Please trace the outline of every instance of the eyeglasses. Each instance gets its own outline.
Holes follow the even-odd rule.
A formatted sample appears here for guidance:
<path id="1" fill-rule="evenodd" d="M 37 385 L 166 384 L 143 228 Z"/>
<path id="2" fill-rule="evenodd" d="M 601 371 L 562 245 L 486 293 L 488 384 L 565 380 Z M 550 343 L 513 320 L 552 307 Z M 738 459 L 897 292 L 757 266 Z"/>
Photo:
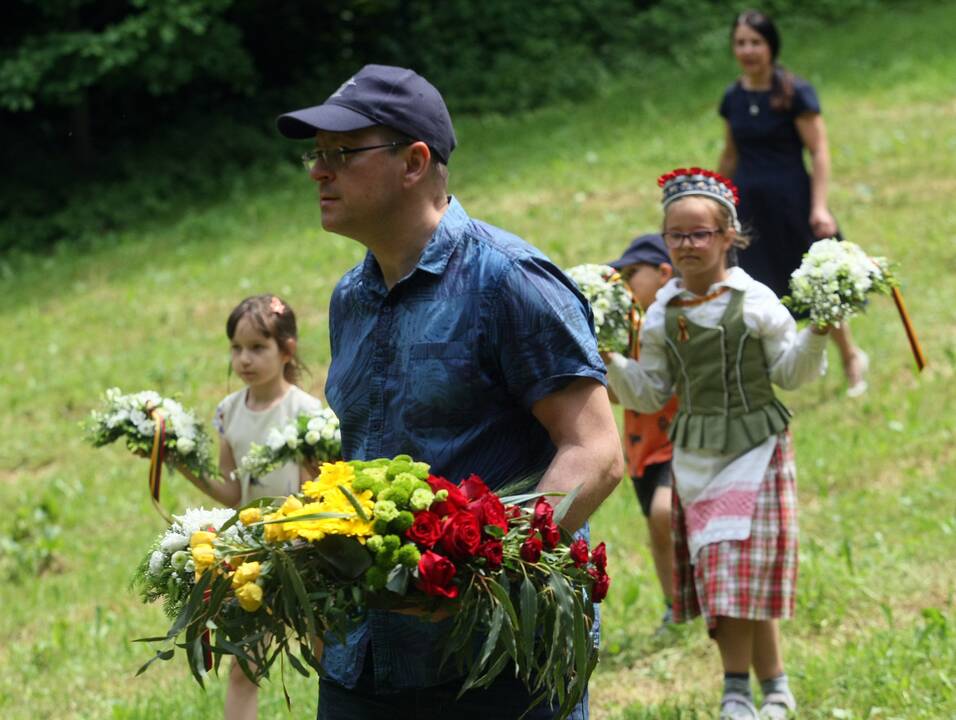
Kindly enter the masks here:
<path id="1" fill-rule="evenodd" d="M 688 233 L 673 231 L 664 232 L 662 236 L 668 248 L 675 249 L 681 247 L 686 239 L 691 247 L 700 248 L 708 245 L 716 234 L 720 234 L 722 230 L 718 228 L 716 229 L 701 229 L 692 231 Z"/>
<path id="2" fill-rule="evenodd" d="M 392 148 L 410 145 L 415 141 L 404 140 L 388 143 L 355 148 L 341 147 L 326 150 L 316 148 L 306 152 L 300 157 L 306 170 L 311 171 L 317 162 L 321 162 L 322 167 L 331 172 L 335 172 L 346 166 L 349 156 L 354 154 L 377 149 Z"/>

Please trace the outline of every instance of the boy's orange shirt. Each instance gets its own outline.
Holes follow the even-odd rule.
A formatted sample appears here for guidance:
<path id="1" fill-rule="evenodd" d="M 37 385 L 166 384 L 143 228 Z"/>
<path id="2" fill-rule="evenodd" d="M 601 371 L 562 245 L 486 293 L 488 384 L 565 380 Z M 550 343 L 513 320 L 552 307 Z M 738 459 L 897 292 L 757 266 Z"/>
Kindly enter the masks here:
<path id="1" fill-rule="evenodd" d="M 646 466 L 671 461 L 673 453 L 673 447 L 668 436 L 668 428 L 678 408 L 677 396 L 672 396 L 662 409 L 654 413 L 643 414 L 627 409 L 624 413 L 624 444 L 630 477 L 642 477 Z M 639 351 L 638 332 L 635 332 L 632 342 L 631 357 L 638 360 Z"/>

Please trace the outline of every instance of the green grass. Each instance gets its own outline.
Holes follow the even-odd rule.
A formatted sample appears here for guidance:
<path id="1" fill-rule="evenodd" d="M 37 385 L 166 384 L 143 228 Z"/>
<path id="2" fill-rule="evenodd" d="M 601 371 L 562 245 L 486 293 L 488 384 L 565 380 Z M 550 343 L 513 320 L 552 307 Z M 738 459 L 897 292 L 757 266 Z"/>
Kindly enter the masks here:
<path id="1" fill-rule="evenodd" d="M 229 201 L 210 207 L 182 207 L 177 221 L 105 238 L 92 250 L 0 264 L 4 302 L 0 310 L 0 501 L 9 514 L 59 527 L 53 561 L 45 573 L 0 583 L 0 716 L 7 718 L 205 718 L 220 715 L 225 683 L 213 680 L 203 693 L 179 661 L 133 676 L 151 650 L 131 640 L 166 629 L 160 608 L 141 606 L 127 584 L 141 553 L 163 524 L 146 497 L 146 467 L 117 448 L 94 450 L 84 445 L 77 427 L 106 386 L 174 392 L 206 416 L 238 381 L 227 381 L 226 314 L 245 295 L 273 290 L 287 297 L 300 318 L 302 356 L 313 369 L 313 391 L 321 393 L 328 356 L 326 301 L 335 282 L 362 254 L 357 243 L 321 232 L 314 192 L 306 178 L 288 166 L 266 181 L 236 178 Z M 918 378 L 891 302 L 877 299 L 853 331 L 873 359 L 870 394 L 847 402 L 837 356 L 826 379 L 784 397 L 794 411 L 800 482 L 802 546 L 797 618 L 784 626 L 788 668 L 805 718 L 947 718 L 956 716 L 956 565 L 956 422 L 954 418 L 956 225 L 951 199 L 956 186 L 956 108 L 951 90 L 956 64 L 948 30 L 956 25 L 956 5 L 910 4 L 906 14 L 884 12 L 835 27 L 805 24 L 787 33 L 784 61 L 819 85 L 834 156 L 832 205 L 849 238 L 898 262 L 906 298 L 932 366 Z M 658 225 L 656 175 L 681 164 L 715 165 L 723 135 L 714 106 L 735 69 L 720 42 L 712 53 L 681 69 L 655 62 L 611 83 L 590 103 L 555 107 L 512 118 L 465 118 L 457 122 L 460 144 L 452 165 L 452 189 L 472 214 L 521 234 L 564 265 L 609 259 L 635 234 Z M 591 683 L 594 718 L 704 718 L 714 716 L 720 676 L 717 652 L 696 623 L 662 640 L 650 637 L 662 609 L 637 503 L 629 484 L 622 484 L 593 520 L 593 534 L 609 543 L 614 581 L 604 608 L 604 660 Z M 296 718 L 314 715 L 317 682 L 286 673 Z M 172 509 L 200 503 L 201 496 L 179 478 L 168 478 L 163 501 Z M 283 715 L 282 689 L 277 677 L 261 692 L 263 718 Z M 33 559 L 30 542 L 3 566 Z"/>

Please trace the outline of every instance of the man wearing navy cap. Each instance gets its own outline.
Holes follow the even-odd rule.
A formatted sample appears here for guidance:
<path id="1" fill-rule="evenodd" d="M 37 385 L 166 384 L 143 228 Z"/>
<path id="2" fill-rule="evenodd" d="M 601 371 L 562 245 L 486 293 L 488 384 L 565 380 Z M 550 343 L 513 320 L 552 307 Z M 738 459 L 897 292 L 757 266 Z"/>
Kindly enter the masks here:
<path id="1" fill-rule="evenodd" d="M 323 229 L 355 239 L 368 249 L 364 260 L 345 274 L 333 292 L 330 309 L 331 360 L 326 387 L 327 400 L 341 421 L 344 457 L 368 459 L 406 453 L 430 463 L 433 473 L 457 482 L 475 472 L 493 489 L 515 479 L 538 475 L 538 489 L 566 491 L 582 486 L 563 524 L 570 530 L 581 528 L 623 475 L 623 463 L 588 304 L 564 274 L 536 249 L 508 232 L 469 217 L 458 201 L 447 193 L 447 166 L 457 138 L 440 92 L 411 69 L 367 64 L 320 105 L 285 114 L 277 122 L 281 134 L 293 139 L 314 139 L 315 147 L 303 157 L 317 186 Z M 329 676 L 320 680 L 319 719 L 396 717 L 517 718 L 527 709 L 531 698 L 520 682 L 503 672 L 487 691 L 470 691 L 456 701 L 460 680 L 447 668 L 439 672 L 442 637 L 449 625 L 395 612 L 372 611 L 344 644 L 329 639 L 322 659 Z M 554 710 L 538 705 L 525 718 L 553 718 Z M 587 718 L 586 698 L 570 717 Z"/>

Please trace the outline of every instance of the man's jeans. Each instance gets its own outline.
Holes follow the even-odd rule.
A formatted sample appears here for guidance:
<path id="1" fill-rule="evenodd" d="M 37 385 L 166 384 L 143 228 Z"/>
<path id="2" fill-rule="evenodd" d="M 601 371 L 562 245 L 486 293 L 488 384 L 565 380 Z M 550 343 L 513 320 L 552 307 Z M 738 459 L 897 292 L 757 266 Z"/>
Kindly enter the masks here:
<path id="1" fill-rule="evenodd" d="M 471 690 L 456 700 L 462 679 L 432 687 L 403 690 L 395 693 L 375 694 L 372 669 L 369 664 L 370 652 L 357 685 L 352 691 L 326 678 L 320 681 L 318 720 L 517 720 L 530 705 L 531 699 L 522 682 L 506 668 L 487 689 Z M 539 703 L 523 720 L 553 720 L 557 711 Z M 584 698 L 569 716 L 568 720 L 588 720 L 588 698 L 586 692 Z"/>

